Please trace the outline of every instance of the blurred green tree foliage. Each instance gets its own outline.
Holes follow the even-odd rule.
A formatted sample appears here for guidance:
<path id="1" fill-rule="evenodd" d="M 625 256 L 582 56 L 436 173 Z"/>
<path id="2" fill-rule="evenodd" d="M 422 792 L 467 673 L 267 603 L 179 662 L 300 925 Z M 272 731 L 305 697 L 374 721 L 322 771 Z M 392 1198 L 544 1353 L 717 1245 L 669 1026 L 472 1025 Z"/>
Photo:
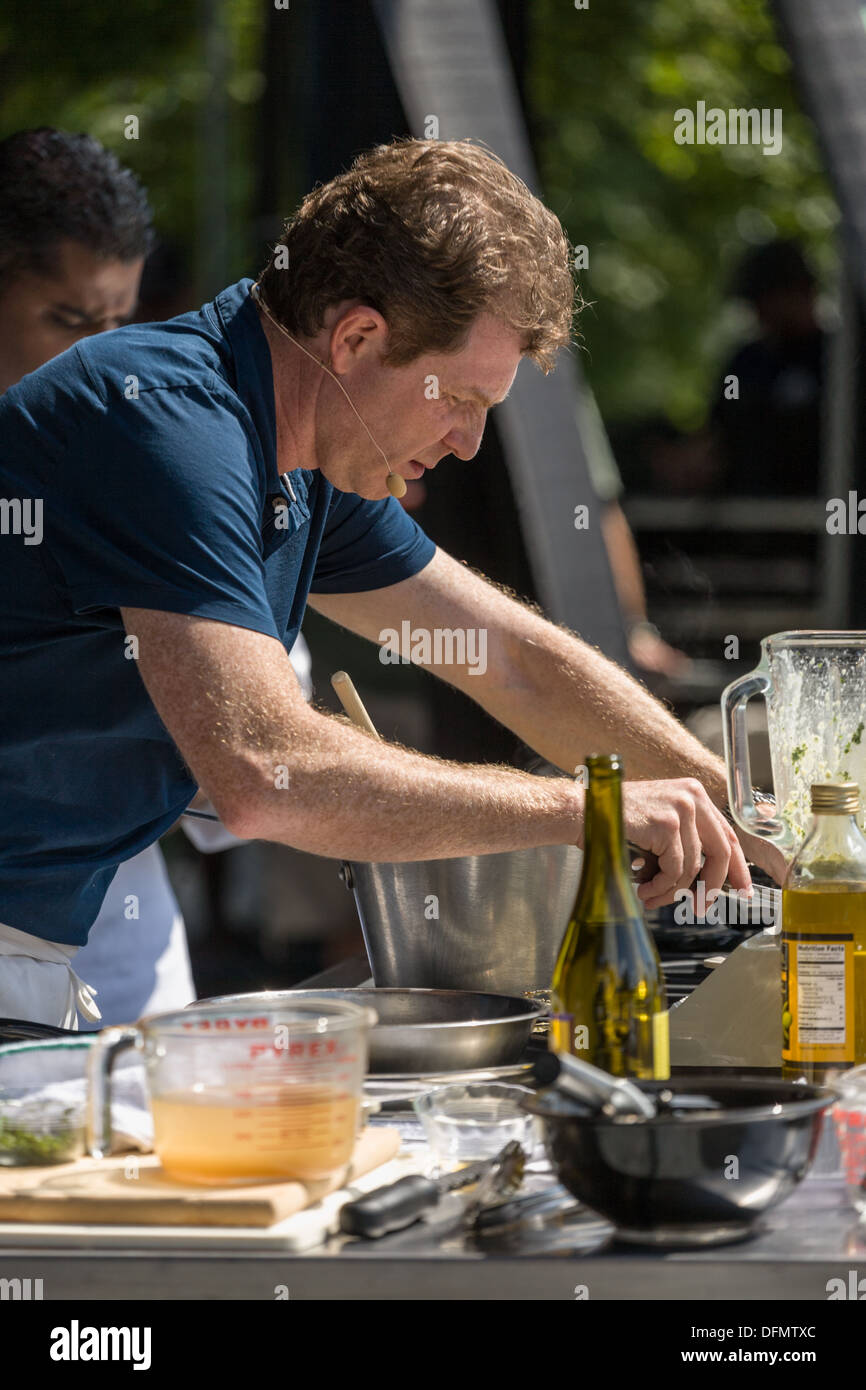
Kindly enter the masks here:
<path id="1" fill-rule="evenodd" d="M 748 244 L 778 233 L 800 236 L 827 270 L 832 264 L 832 233 L 837 211 L 820 166 L 811 125 L 800 111 L 786 55 L 778 45 L 766 0 L 591 0 L 588 10 L 576 10 L 571 0 L 528 0 L 531 36 L 528 93 L 546 195 L 576 244 L 588 247 L 590 268 L 579 276 L 585 296 L 594 305 L 583 314 L 584 363 L 608 419 L 665 411 L 681 427 L 699 424 L 718 361 L 743 321 L 723 308 L 724 287 L 733 264 Z M 96 0 L 53 0 L 35 9 L 31 0 L 4 0 L 0 10 L 0 135 L 38 123 L 91 132 L 137 172 L 150 191 L 160 230 L 190 249 L 201 283 L 202 249 L 198 213 L 210 82 L 201 28 L 210 0 L 139 0 L 131 9 Z M 257 252 L 250 231 L 256 151 L 256 113 L 265 78 L 260 70 L 267 0 L 221 0 L 226 27 L 228 275 L 257 269 Z M 702 100 L 720 107 L 782 108 L 784 147 L 776 158 L 754 147 L 679 146 L 673 141 L 674 111 Z M 139 117 L 139 140 L 124 138 L 124 120 L 130 113 Z"/>
<path id="2" fill-rule="evenodd" d="M 45 125 L 92 134 L 138 174 L 149 191 L 159 231 L 188 248 L 195 271 L 202 260 L 196 210 L 201 178 L 201 138 L 207 138 L 206 103 L 212 78 L 207 68 L 202 33 L 203 6 L 190 0 L 139 0 L 130 8 L 100 0 L 53 0 L 35 7 L 31 0 L 4 0 L 0 8 L 0 137 L 24 128 Z M 249 270 L 248 206 L 251 186 L 251 149 L 255 108 L 264 81 L 259 66 L 264 7 L 260 0 L 228 0 L 223 9 L 229 58 L 227 75 L 229 270 L 239 275 Z M 139 139 L 126 139 L 124 121 L 130 114 L 139 118 Z"/>
<path id="3" fill-rule="evenodd" d="M 532 7 L 531 64 L 528 89 L 545 195 L 575 244 L 588 247 L 589 268 L 578 276 L 585 298 L 594 305 L 582 314 L 583 362 L 607 419 L 663 413 L 684 429 L 701 423 L 720 358 L 745 326 L 743 316 L 725 308 L 724 294 L 733 266 L 749 245 L 778 235 L 799 237 L 826 275 L 834 264 L 833 228 L 839 216 L 819 159 L 813 127 L 801 110 L 787 55 L 779 45 L 765 0 L 590 0 L 589 9 L 576 9 L 569 0 L 536 0 Z M 782 109 L 783 146 L 778 156 L 765 156 L 757 146 L 677 145 L 673 139 L 675 110 L 695 107 L 700 99 L 709 107 Z"/>

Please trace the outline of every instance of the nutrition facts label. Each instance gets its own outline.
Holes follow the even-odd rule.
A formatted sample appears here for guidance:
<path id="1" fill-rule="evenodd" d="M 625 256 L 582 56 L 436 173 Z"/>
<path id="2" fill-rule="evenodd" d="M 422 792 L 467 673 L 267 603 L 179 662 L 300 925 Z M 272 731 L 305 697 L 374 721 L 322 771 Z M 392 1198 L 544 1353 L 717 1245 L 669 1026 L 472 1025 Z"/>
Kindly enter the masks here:
<path id="1" fill-rule="evenodd" d="M 816 1045 L 839 1045 L 845 1042 L 846 1018 L 846 945 L 842 943 L 806 943 L 802 941 L 796 943 L 798 1032 L 802 1043 Z"/>

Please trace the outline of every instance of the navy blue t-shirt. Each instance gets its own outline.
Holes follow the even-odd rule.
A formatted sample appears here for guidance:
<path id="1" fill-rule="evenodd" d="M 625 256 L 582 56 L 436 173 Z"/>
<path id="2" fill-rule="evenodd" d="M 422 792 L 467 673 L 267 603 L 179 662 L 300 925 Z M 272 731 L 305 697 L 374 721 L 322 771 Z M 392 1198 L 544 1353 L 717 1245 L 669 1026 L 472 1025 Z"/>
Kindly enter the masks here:
<path id="1" fill-rule="evenodd" d="M 246 279 L 222 292 L 211 304 L 167 323 L 129 326 L 82 341 L 10 389 L 0 400 L 0 923 L 66 944 L 83 944 L 119 862 L 132 857 L 160 836 L 187 806 L 198 789 L 144 688 L 119 612 L 121 606 L 151 608 L 215 619 L 273 636 L 290 648 L 299 632 L 308 594 L 375 590 L 417 574 L 431 560 L 435 547 L 395 500 L 369 501 L 335 490 L 317 471 L 293 470 L 288 489 L 277 472 L 271 360 Z"/>

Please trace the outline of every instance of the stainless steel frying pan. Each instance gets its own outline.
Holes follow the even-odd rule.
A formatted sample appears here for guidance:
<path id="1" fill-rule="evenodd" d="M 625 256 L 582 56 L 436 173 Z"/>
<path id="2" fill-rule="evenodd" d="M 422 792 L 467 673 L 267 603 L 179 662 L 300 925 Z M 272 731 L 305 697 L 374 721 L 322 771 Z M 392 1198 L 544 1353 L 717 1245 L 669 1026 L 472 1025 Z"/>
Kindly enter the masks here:
<path id="1" fill-rule="evenodd" d="M 380 1021 L 371 1033 L 369 1067 L 371 1074 L 405 1074 L 458 1072 L 512 1065 L 520 1060 L 535 1021 L 545 1012 L 544 1006 L 519 997 L 466 991 L 400 988 L 273 991 L 223 996 L 197 1003 L 276 1008 L 283 1004 L 288 1008 L 298 1000 L 330 997 L 372 1006 Z"/>

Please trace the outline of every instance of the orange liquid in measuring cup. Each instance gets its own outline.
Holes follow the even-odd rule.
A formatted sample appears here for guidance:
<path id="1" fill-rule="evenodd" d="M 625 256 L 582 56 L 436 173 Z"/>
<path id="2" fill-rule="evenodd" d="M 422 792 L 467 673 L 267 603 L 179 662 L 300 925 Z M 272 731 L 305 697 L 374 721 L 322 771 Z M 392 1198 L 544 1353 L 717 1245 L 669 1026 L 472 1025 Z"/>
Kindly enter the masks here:
<path id="1" fill-rule="evenodd" d="M 359 1102 L 356 1096 L 330 1087 L 298 1084 L 277 1088 L 250 1089 L 242 1095 L 214 1091 L 166 1093 L 151 1099 L 155 1133 L 154 1146 L 167 1175 L 187 1181 L 210 1183 L 267 1180 L 311 1180 L 331 1177 L 348 1162 L 355 1144 Z"/>

